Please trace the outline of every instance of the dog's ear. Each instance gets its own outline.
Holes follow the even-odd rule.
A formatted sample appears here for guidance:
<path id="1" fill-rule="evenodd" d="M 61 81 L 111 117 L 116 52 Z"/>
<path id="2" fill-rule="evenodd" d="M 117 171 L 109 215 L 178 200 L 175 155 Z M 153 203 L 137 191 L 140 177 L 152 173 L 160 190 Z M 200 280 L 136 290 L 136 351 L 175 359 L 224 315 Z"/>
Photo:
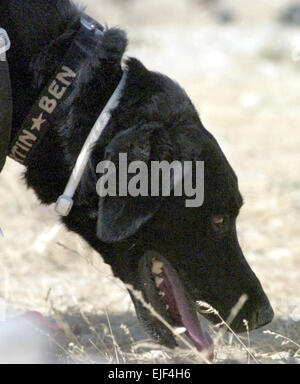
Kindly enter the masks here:
<path id="1" fill-rule="evenodd" d="M 160 199 L 156 197 L 134 197 L 128 196 L 126 197 L 108 197 L 100 199 L 99 208 L 97 230 L 97 235 L 100 240 L 104 242 L 110 243 L 124 240 L 133 235 L 139 230 L 141 226 L 147 222 L 156 212 L 160 205 Z"/>
<path id="2" fill-rule="evenodd" d="M 97 189 L 100 194 L 97 230 L 97 235 L 99 239 L 105 242 L 112 242 L 121 241 L 135 234 L 143 224 L 145 224 L 155 213 L 159 209 L 161 202 L 161 197 L 151 197 L 147 189 L 147 196 L 120 196 L 119 189 L 120 185 L 119 180 L 120 172 L 120 168 L 125 166 L 121 161 L 119 154 L 122 154 L 123 158 L 126 156 L 128 165 L 134 161 L 139 161 L 146 165 L 149 164 L 151 156 L 151 139 L 153 131 L 157 128 L 155 123 L 152 126 L 133 128 L 119 134 L 110 144 L 106 150 L 105 161 L 98 164 L 97 171 L 101 173 L 105 173 L 103 169 L 100 172 L 100 168 L 109 162 L 115 167 L 116 172 L 111 180 L 116 182 L 116 196 L 108 194 L 104 197 L 102 192 L 98 190 L 98 185 L 101 190 L 100 178 L 97 185 Z M 129 175 L 127 181 L 125 181 L 126 194 L 127 188 L 132 180 L 137 174 Z M 150 187 L 150 180 L 146 179 L 146 188 Z M 149 179 L 152 176 L 148 175 Z"/>
<path id="3" fill-rule="evenodd" d="M 110 243 L 124 240 L 133 235 L 145 224 L 151 219 L 160 208 L 163 201 L 162 184 L 158 185 L 158 192 L 155 196 L 151 195 L 152 187 L 151 161 L 172 163 L 175 158 L 179 167 L 175 165 L 170 175 L 170 192 L 176 190 L 177 183 L 182 183 L 183 175 L 182 160 L 195 161 L 200 158 L 203 147 L 200 139 L 204 140 L 205 136 L 200 135 L 199 130 L 188 129 L 184 132 L 178 132 L 174 137 L 174 132 L 164 128 L 162 123 L 157 122 L 140 127 L 132 128 L 117 135 L 107 147 L 104 159 L 97 167 L 97 173 L 106 174 L 104 179 L 100 178 L 97 184 L 97 190 L 100 195 L 97 228 L 97 235 L 100 240 Z M 138 165 L 139 172 L 145 164 L 147 171 L 145 178 L 141 177 L 142 172 L 138 173 L 136 169 L 132 170 L 127 169 L 131 172 L 136 172 L 132 176 L 126 172 L 127 178 L 123 184 L 123 197 L 120 192 L 120 169 L 125 167 L 125 161 L 129 167 L 136 161 L 143 165 Z M 135 187 L 139 183 L 138 192 L 143 191 L 142 195 L 132 196 L 132 190 L 128 191 L 132 182 Z M 103 184 L 101 179 L 106 181 L 105 192 L 103 195 Z M 146 186 L 146 190 L 141 186 L 145 182 Z M 112 174 L 112 179 L 107 176 Z M 113 182 L 109 185 L 109 179 Z"/>

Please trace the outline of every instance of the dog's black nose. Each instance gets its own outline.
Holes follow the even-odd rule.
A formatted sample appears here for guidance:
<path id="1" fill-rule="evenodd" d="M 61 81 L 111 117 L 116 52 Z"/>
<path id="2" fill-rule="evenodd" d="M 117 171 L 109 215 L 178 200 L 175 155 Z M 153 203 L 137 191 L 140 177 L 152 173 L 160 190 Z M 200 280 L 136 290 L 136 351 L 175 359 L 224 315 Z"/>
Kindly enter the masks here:
<path id="1" fill-rule="evenodd" d="M 269 301 L 266 297 L 264 297 L 258 301 L 253 305 L 253 302 L 249 301 L 247 306 L 247 303 L 244 308 L 233 321 L 231 328 L 238 333 L 245 332 L 246 330 L 245 326 L 244 319 L 247 320 L 248 324 L 247 326 L 250 331 L 261 327 L 271 322 L 274 316 L 274 313 Z"/>
<path id="2" fill-rule="evenodd" d="M 274 312 L 270 304 L 268 303 L 266 303 L 257 311 L 255 321 L 255 326 L 252 328 L 258 328 L 263 326 L 269 323 L 273 320 L 274 314 Z"/>

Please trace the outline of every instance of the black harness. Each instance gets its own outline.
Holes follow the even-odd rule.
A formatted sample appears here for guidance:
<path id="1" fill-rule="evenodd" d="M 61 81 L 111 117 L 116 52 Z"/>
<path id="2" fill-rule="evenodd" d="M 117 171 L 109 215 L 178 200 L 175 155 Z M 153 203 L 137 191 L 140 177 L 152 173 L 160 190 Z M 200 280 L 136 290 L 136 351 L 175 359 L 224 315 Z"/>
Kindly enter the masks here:
<path id="1" fill-rule="evenodd" d="M 93 55 L 101 45 L 104 28 L 98 23 L 88 16 L 84 15 L 81 20 L 81 26 L 63 59 L 62 64 L 58 67 L 46 86 L 42 91 L 12 142 L 8 151 L 10 135 L 11 110 L 12 111 L 10 94 L 8 69 L 5 73 L 5 78 L 3 78 L 3 93 L 2 90 L 2 76 L 1 79 L 1 102 L 0 106 L 1 148 L 3 166 L 7 153 L 13 159 L 21 164 L 26 165 L 35 149 L 39 144 L 48 130 L 55 122 L 57 113 L 65 102 L 70 102 L 74 95 L 75 85 L 79 73 L 82 67 L 82 63 Z M 5 63 L 7 69 L 7 63 Z"/>
<path id="2" fill-rule="evenodd" d="M 8 37 L 6 33 L 3 29 L 0 29 L 0 173 L 4 166 L 9 147 L 11 131 L 12 111 L 12 102 L 10 82 L 9 72 L 8 65 L 6 59 L 6 51 L 10 48 L 10 43 Z"/>

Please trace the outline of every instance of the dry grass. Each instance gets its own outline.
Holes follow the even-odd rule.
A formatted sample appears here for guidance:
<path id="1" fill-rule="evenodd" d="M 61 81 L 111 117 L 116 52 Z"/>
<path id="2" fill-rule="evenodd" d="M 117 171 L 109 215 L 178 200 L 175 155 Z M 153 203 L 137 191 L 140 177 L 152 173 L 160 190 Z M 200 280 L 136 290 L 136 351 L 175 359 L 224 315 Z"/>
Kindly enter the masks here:
<path id="1" fill-rule="evenodd" d="M 298 78 L 300 69 L 297 53 L 300 48 L 300 30 L 279 26 L 274 21 L 274 16 L 284 1 L 262 1 L 254 7 L 249 0 L 234 3 L 241 22 L 225 26 L 215 24 L 205 10 L 196 7 L 197 0 L 182 1 L 176 0 L 135 0 L 111 1 L 85 0 L 94 17 L 113 25 L 120 25 L 127 29 L 130 39 L 129 54 L 139 57 L 149 68 L 166 73 L 180 82 L 193 100 L 207 128 L 216 136 L 238 175 L 242 192 L 246 203 L 239 220 L 239 237 L 248 260 L 260 279 L 273 305 L 276 315 L 273 323 L 264 328 L 236 338 L 227 334 L 221 336 L 218 327 L 211 327 L 211 333 L 216 343 L 216 363 L 242 362 L 257 363 L 300 363 L 300 268 L 299 264 L 300 212 L 299 150 L 300 136 L 298 124 L 300 107 Z M 15 314 L 27 309 L 39 311 L 46 315 L 56 316 L 65 327 L 67 336 L 58 349 L 60 360 L 87 362 L 165 363 L 193 362 L 198 363 L 202 361 L 190 348 L 182 343 L 174 352 L 156 345 L 147 337 L 135 318 L 132 305 L 124 285 L 112 276 L 110 268 L 102 262 L 101 258 L 75 235 L 66 232 L 58 222 L 52 208 L 40 206 L 31 192 L 26 191 L 20 177 L 22 169 L 9 161 L 5 170 L 0 177 L 1 225 L 6 237 L 1 241 L 0 274 L 0 298 Z"/>

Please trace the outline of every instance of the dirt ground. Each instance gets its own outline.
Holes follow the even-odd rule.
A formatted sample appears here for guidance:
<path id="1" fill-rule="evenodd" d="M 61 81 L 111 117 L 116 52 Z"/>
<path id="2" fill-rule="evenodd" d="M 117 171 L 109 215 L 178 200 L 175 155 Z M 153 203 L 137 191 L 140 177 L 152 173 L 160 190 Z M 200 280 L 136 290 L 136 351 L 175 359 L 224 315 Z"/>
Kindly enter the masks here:
<path id="1" fill-rule="evenodd" d="M 282 0 L 263 0 L 256 2 L 245 0 L 228 2 L 234 11 L 235 19 L 233 23 L 222 24 L 216 21 L 200 0 L 83 0 L 88 12 L 102 23 L 121 26 L 127 30 L 130 41 L 127 55 L 139 57 L 148 68 L 162 72 L 177 80 L 187 91 L 200 113 L 204 125 L 215 135 L 237 174 L 245 203 L 238 221 L 239 238 L 248 261 L 258 276 L 268 295 L 275 311 L 275 319 L 270 325 L 237 339 L 233 334 L 218 338 L 218 329 L 211 327 L 211 333 L 216 342 L 216 363 L 242 362 L 259 363 L 300 363 L 300 137 L 299 122 L 300 100 L 300 28 L 284 26 L 277 22 L 278 12 L 289 2 Z M 109 267 L 77 236 L 68 232 L 60 225 L 52 207 L 41 207 L 32 192 L 27 191 L 22 181 L 22 167 L 9 160 L 0 178 L 0 200 L 1 208 L 0 225 L 6 237 L 1 239 L 0 270 L 0 316 L 5 317 L 27 310 L 36 310 L 47 316 L 56 316 L 69 326 L 67 339 L 58 348 L 62 360 L 74 362 L 108 362 L 112 361 L 132 363 L 185 362 L 202 361 L 184 346 L 172 352 L 155 345 L 138 325 L 130 299 L 122 283 L 113 277 Z"/>

